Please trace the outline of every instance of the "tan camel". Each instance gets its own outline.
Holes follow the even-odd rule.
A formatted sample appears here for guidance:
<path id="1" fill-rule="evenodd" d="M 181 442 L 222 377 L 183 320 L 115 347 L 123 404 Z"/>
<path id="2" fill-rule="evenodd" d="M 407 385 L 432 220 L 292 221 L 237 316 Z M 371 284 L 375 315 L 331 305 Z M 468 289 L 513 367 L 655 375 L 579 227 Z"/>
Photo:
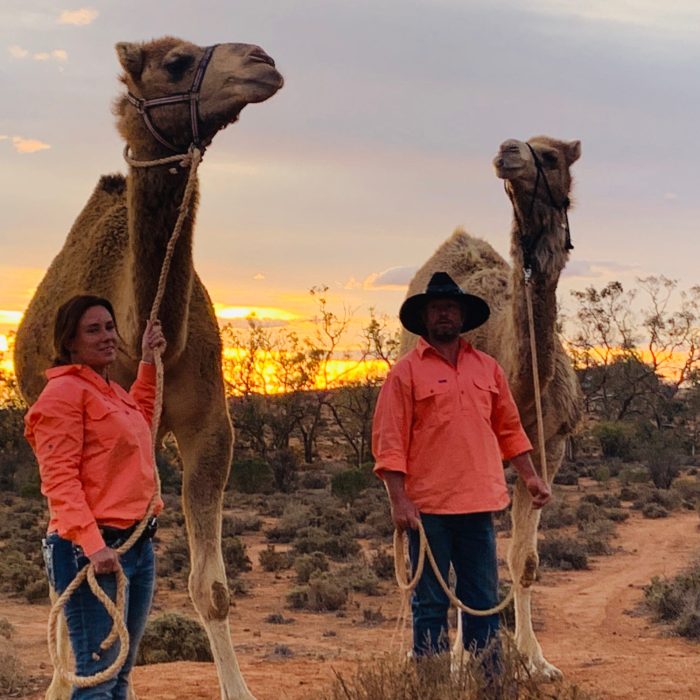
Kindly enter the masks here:
<path id="1" fill-rule="evenodd" d="M 192 239 L 197 200 L 195 193 L 175 252 L 160 314 L 168 344 L 164 359 L 165 387 L 160 436 L 173 431 L 183 460 L 183 502 L 191 554 L 190 595 L 206 629 L 219 676 L 222 698 L 229 700 L 254 700 L 241 675 L 230 637 L 228 617 L 229 593 L 220 544 L 222 496 L 230 468 L 233 434 L 224 394 L 221 366 L 221 341 L 211 301 L 192 264 Z M 72 228 L 61 252 L 54 259 L 28 308 L 17 335 L 15 365 L 22 393 L 31 404 L 44 386 L 43 370 L 51 364 L 53 320 L 59 305 L 76 293 L 92 293 L 107 297 L 114 303 L 123 351 L 109 374 L 126 388 L 135 378 L 140 350 L 140 338 L 154 298 L 166 244 L 174 227 L 189 168 L 172 165 L 143 168 L 131 167 L 126 178 L 121 175 L 103 176 Z M 121 43 L 116 46 L 128 95 L 122 94 L 115 103 L 116 123 L 134 161 L 148 161 L 185 152 L 194 140 L 207 146 L 217 132 L 236 120 L 246 104 L 268 100 L 284 83 L 271 58 L 258 46 L 236 43 L 218 44 L 212 52 L 176 38 L 168 37 L 147 43 Z M 199 82 L 199 99 L 191 110 L 190 99 L 162 105 L 146 105 L 147 117 L 142 119 L 143 101 L 194 91 Z M 55 678 L 46 698 L 68 698 L 69 689 Z"/>
<path id="2" fill-rule="evenodd" d="M 505 370 L 525 428 L 534 446 L 533 461 L 538 469 L 537 431 L 524 279 L 526 265 L 530 268 L 539 377 L 541 386 L 548 479 L 552 480 L 562 461 L 567 436 L 573 431 L 580 418 L 580 389 L 571 364 L 557 336 L 556 326 L 557 312 L 556 290 L 559 277 L 569 257 L 570 246 L 567 211 L 571 186 L 570 166 L 580 157 L 580 141 L 565 142 L 542 136 L 524 142 L 509 140 L 502 144 L 493 162 L 497 176 L 503 180 L 514 211 L 511 235 L 512 267 L 487 243 L 458 229 L 417 272 L 410 284 L 407 296 L 423 292 L 433 271 L 447 271 L 464 290 L 482 296 L 490 304 L 491 316 L 489 322 L 464 336 L 478 348 L 496 357 Z M 531 614 L 531 588 L 538 564 L 537 535 L 540 511 L 531 509 L 528 494 L 519 479 L 514 490 L 512 509 L 513 534 L 508 560 L 515 591 L 516 644 L 529 662 L 532 671 L 554 679 L 562 674 L 545 659 L 532 627 Z M 401 352 L 406 353 L 415 343 L 416 337 L 404 330 Z"/>

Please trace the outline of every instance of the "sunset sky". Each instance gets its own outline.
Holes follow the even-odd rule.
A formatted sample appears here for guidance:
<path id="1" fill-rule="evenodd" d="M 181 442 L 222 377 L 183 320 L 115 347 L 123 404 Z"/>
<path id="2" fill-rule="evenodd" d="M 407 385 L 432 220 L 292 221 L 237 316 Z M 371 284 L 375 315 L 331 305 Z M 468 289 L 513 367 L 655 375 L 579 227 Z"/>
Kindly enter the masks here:
<path id="1" fill-rule="evenodd" d="M 371 307 L 395 316 L 412 273 L 458 225 L 485 238 L 506 256 L 511 208 L 490 164 L 502 140 L 542 134 L 582 141 L 582 159 L 574 166 L 576 207 L 570 216 L 575 251 L 559 290 L 564 305 L 570 290 L 657 273 L 679 279 L 683 287 L 700 282 L 700 202 L 698 188 L 700 92 L 696 69 L 700 63 L 700 4 L 695 0 L 530 0 L 197 0 L 126 0 L 82 4 L 50 0 L 3 0 L 0 9 L 0 163 L 0 334 L 13 326 L 101 174 L 126 170 L 109 107 L 120 89 L 114 44 L 172 34 L 203 45 L 231 41 L 258 43 L 274 57 L 287 82 L 270 102 L 246 107 L 238 123 L 217 136 L 201 168 L 201 200 L 195 240 L 195 263 L 223 319 L 246 316 L 239 308 L 258 310 L 258 316 L 294 324 L 314 314 L 309 287 L 327 284 L 332 307 L 352 309 L 361 321 Z"/>

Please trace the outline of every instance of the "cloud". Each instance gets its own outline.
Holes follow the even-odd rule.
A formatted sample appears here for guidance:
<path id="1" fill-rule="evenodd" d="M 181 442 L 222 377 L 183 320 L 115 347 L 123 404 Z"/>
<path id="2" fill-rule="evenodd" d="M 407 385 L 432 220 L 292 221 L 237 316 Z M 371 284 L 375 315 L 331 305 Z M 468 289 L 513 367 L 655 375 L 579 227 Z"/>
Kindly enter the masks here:
<path id="1" fill-rule="evenodd" d="M 672 192 L 668 192 L 663 195 L 663 199 L 667 201 L 673 201 L 678 200 L 679 197 L 677 193 Z"/>
<path id="2" fill-rule="evenodd" d="M 573 278 L 586 278 L 593 279 L 607 277 L 611 275 L 637 270 L 640 268 L 636 265 L 621 263 L 614 261 L 597 261 L 575 260 L 568 263 L 562 274 L 562 277 Z"/>
<path id="3" fill-rule="evenodd" d="M 29 51 L 17 45 L 13 45 L 8 47 L 8 51 L 13 58 L 18 59 L 22 59 L 26 57 L 29 53 Z"/>
<path id="4" fill-rule="evenodd" d="M 417 270 L 417 266 L 402 266 L 389 268 L 379 273 L 371 273 L 362 283 L 362 288 L 375 290 L 379 289 L 390 290 L 402 289 L 407 287 Z"/>
<path id="5" fill-rule="evenodd" d="M 263 273 L 257 272 L 253 277 L 254 280 L 263 280 L 265 279 L 265 275 Z"/>
<path id="6" fill-rule="evenodd" d="M 23 154 L 34 153 L 42 150 L 51 149 L 50 145 L 36 139 L 29 139 L 19 136 L 13 136 L 11 139 L 16 151 Z"/>
<path id="7" fill-rule="evenodd" d="M 87 7 L 74 10 L 64 10 L 60 15 L 58 19 L 58 23 L 79 26 L 85 26 L 91 24 L 97 17 L 99 13 L 96 9 Z"/>
<path id="8" fill-rule="evenodd" d="M 0 135 L 0 141 L 8 140 L 10 137 L 7 135 Z"/>

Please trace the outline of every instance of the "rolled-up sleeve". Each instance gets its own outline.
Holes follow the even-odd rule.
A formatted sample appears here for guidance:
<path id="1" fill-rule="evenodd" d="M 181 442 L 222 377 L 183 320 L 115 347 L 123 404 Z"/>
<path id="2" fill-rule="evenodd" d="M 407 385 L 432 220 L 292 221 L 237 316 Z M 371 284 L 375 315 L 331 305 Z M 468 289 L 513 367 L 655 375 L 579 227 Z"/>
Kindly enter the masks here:
<path id="1" fill-rule="evenodd" d="M 82 483 L 80 473 L 84 434 L 82 405 L 64 398 L 56 391 L 46 391 L 25 417 L 25 435 L 35 451 L 40 471 L 42 493 L 47 497 L 52 516 L 58 524 L 58 535 L 79 544 L 88 556 L 103 548 L 105 544 L 91 510 L 88 505 Z"/>
<path id="2" fill-rule="evenodd" d="M 496 369 L 495 378 L 498 389 L 498 398 L 493 407 L 491 419 L 493 430 L 497 438 L 503 460 L 508 460 L 515 456 L 532 450 L 532 446 L 522 426 L 518 410 L 509 388 L 507 380 L 501 367 L 497 365 Z"/>
<path id="3" fill-rule="evenodd" d="M 407 472 L 407 462 L 413 416 L 411 386 L 399 372 L 392 370 L 381 388 L 374 414 L 372 434 L 372 447 L 375 460 L 374 472 L 381 477 L 383 471 Z"/>

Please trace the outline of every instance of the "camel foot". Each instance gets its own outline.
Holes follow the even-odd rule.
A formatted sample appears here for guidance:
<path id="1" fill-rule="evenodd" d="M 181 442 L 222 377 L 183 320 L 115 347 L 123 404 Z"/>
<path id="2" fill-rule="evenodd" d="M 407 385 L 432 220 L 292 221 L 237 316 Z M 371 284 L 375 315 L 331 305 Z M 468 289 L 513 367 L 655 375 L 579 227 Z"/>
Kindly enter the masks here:
<path id="1" fill-rule="evenodd" d="M 530 660 L 527 665 L 530 673 L 534 678 L 548 682 L 558 681 L 563 679 L 563 672 L 544 658 L 541 658 L 536 661 Z"/>

